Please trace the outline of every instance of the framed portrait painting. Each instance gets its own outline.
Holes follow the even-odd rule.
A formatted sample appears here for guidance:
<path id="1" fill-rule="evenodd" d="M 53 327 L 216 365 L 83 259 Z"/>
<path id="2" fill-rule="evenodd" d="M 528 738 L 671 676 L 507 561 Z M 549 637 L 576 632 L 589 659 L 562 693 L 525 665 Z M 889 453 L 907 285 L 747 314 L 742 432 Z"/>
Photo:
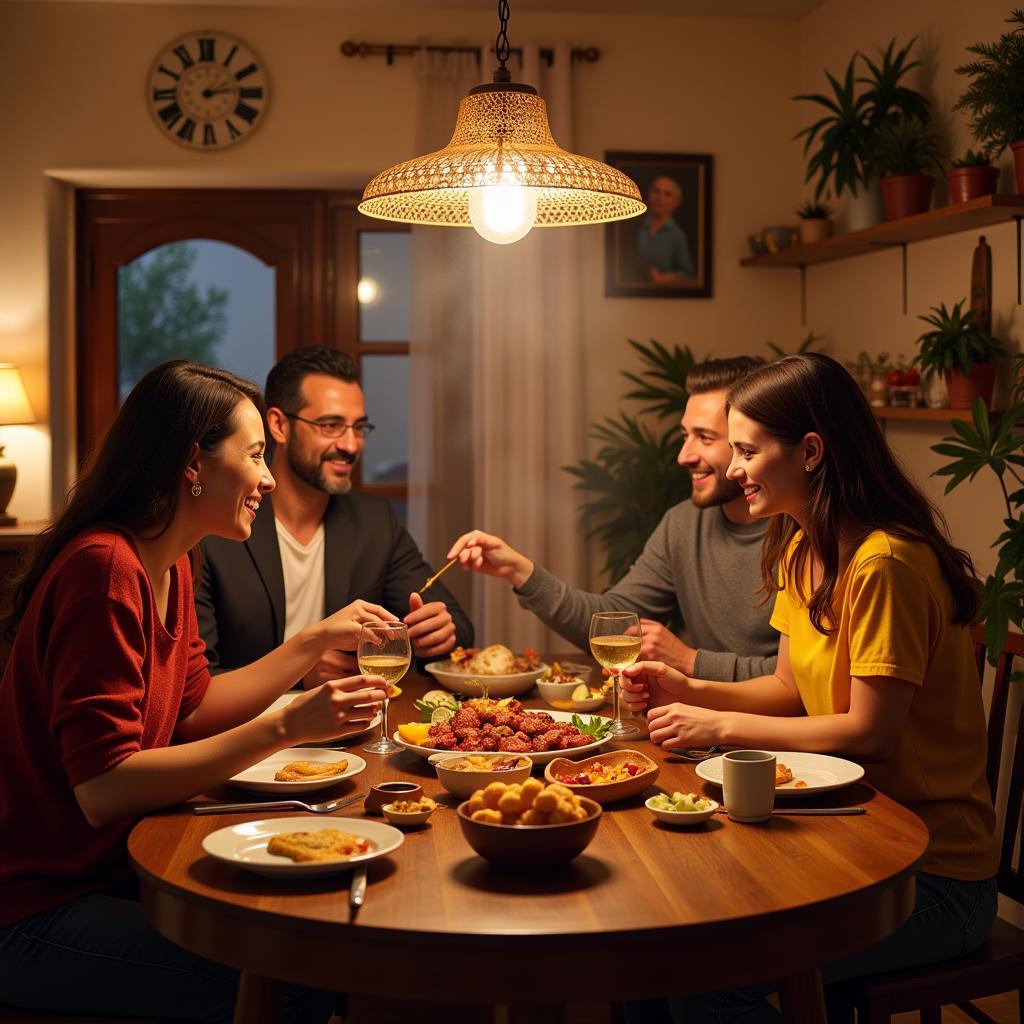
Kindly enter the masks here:
<path id="1" fill-rule="evenodd" d="M 709 298 L 712 294 L 712 183 L 713 157 L 708 154 L 684 154 L 613 151 L 605 154 L 605 162 L 625 173 L 637 183 L 648 209 L 642 216 L 606 225 L 606 296 L 683 298 Z"/>

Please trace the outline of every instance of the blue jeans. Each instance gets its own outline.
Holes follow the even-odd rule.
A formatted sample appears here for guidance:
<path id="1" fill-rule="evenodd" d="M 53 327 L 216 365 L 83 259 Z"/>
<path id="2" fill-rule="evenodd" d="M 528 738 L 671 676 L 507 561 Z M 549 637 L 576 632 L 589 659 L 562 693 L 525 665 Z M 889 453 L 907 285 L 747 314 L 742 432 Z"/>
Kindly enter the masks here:
<path id="1" fill-rule="evenodd" d="M 104 894 L 91 894 L 0 929 L 0 1001 L 20 1008 L 70 1013 L 111 1014 L 219 1024 L 231 1024 L 239 978 L 238 971 L 202 958 L 166 940 L 147 923 L 136 900 Z M 326 1024 L 334 1004 L 333 994 L 295 987 L 289 989 L 280 1018 L 293 1024 Z"/>
<path id="2" fill-rule="evenodd" d="M 919 872 L 917 877 L 915 906 L 908 920 L 893 933 L 876 945 L 823 967 L 822 974 L 826 985 L 879 972 L 925 965 L 963 955 L 979 947 L 989 935 L 997 911 L 997 891 L 995 878 L 979 882 L 967 882 Z M 743 988 L 625 1004 L 625 1017 L 629 1024 L 780 1024 L 781 1016 L 764 998 L 777 987 L 771 982 Z"/>

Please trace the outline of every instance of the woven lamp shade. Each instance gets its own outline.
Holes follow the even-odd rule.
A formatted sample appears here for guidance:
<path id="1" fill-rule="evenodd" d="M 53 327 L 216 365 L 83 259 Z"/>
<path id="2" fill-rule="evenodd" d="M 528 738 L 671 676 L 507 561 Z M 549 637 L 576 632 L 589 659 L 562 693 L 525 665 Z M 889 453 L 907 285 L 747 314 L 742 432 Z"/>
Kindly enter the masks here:
<path id="1" fill-rule="evenodd" d="M 587 225 L 633 217 L 647 210 L 632 179 L 604 163 L 565 151 L 556 144 L 549 128 L 545 101 L 530 86 L 479 86 L 461 101 L 453 137 L 444 149 L 396 165 L 378 174 L 366 187 L 359 211 L 369 216 L 394 221 L 437 226 L 471 226 L 468 189 L 505 184 L 537 189 L 536 227 Z"/>

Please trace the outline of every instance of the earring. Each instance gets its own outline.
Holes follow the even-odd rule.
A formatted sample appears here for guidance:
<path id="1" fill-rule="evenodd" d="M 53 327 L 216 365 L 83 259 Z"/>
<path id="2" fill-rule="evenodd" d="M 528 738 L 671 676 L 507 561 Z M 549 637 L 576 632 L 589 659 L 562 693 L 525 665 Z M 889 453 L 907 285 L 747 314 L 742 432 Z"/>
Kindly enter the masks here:
<path id="1" fill-rule="evenodd" d="M 813 467 L 809 464 L 805 464 L 805 468 L 804 466 L 806 472 L 811 472 L 812 468 Z"/>
<path id="2" fill-rule="evenodd" d="M 191 491 L 193 497 L 197 497 L 201 495 L 202 491 L 202 485 L 197 481 L 192 484 Z"/>

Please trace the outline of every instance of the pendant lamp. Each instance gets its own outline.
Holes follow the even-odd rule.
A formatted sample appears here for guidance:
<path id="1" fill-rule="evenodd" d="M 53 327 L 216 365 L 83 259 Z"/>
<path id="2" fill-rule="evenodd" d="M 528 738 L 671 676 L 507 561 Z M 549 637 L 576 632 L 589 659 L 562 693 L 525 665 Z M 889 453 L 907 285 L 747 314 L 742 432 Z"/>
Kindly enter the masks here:
<path id="1" fill-rule="evenodd" d="M 366 187 L 358 210 L 371 217 L 414 224 L 475 228 L 484 239 L 504 245 L 524 237 L 533 226 L 550 227 L 596 224 L 640 215 L 647 209 L 633 180 L 608 164 L 562 150 L 554 141 L 548 124 L 546 104 L 533 86 L 513 83 L 506 63 L 511 53 L 506 30 L 510 10 L 507 0 L 498 0 L 499 29 L 495 50 L 499 63 L 491 84 L 476 85 L 461 102 L 453 137 L 444 149 L 400 163 L 379 173 Z"/>

